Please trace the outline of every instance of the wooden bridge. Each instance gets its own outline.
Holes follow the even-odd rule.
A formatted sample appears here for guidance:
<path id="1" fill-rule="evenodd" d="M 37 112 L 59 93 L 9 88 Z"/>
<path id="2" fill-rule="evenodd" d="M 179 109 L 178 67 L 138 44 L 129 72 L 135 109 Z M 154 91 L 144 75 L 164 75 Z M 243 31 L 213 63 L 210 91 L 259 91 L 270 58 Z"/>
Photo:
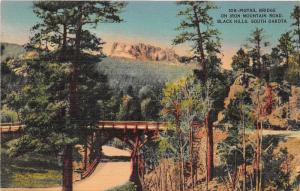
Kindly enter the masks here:
<path id="1" fill-rule="evenodd" d="M 84 146 L 84 168 L 85 170 L 82 174 L 82 178 L 88 177 L 94 170 L 99 162 L 100 150 L 102 145 L 103 145 L 113 138 L 117 138 L 127 144 L 131 150 L 131 154 L 132 170 L 130 178 L 130 181 L 135 182 L 138 187 L 142 184 L 140 182 L 140 177 L 143 176 L 144 172 L 143 158 L 140 156 L 139 151 L 144 144 L 151 140 L 158 138 L 159 132 L 164 130 L 167 128 L 167 124 L 163 122 L 145 121 L 100 121 L 96 124 L 96 128 L 86 134 L 86 142 Z M 0 123 L 0 131 L 1 135 L 8 134 L 22 134 L 26 127 L 20 123 Z M 91 157 L 91 152 L 92 154 L 94 150 L 94 157 Z M 90 162 L 89 158 L 94 158 L 94 160 Z M 90 156 L 87 154 L 90 153 Z"/>
<path id="2" fill-rule="evenodd" d="M 98 130 L 117 130 L 142 132 L 143 130 L 144 132 L 151 131 L 161 131 L 165 129 L 166 129 L 167 124 L 163 122 L 147 121 L 99 121 L 96 126 L 97 126 Z M 17 133 L 22 132 L 25 126 L 18 122 L 14 123 L 0 123 L 0 133 L 2 134 Z"/>

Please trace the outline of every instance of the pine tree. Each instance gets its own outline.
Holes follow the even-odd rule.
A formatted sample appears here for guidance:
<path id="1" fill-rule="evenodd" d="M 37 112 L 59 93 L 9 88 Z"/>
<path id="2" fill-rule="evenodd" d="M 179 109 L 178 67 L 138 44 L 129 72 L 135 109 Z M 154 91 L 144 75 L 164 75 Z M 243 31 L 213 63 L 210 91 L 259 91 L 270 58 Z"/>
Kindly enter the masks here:
<path id="1" fill-rule="evenodd" d="M 234 55 L 232 59 L 232 63 L 231 65 L 233 70 L 237 72 L 238 71 L 240 71 L 244 73 L 246 72 L 250 72 L 250 58 L 248 54 L 244 51 L 245 50 L 241 48 L 237 51 L 236 55 Z"/>
<path id="2" fill-rule="evenodd" d="M 214 66 L 208 66 L 207 60 L 209 56 L 214 55 L 220 52 L 220 40 L 218 36 L 219 34 L 218 30 L 213 28 L 213 21 L 212 17 L 208 15 L 209 10 L 217 8 L 211 3 L 203 1 L 197 1 L 199 2 L 191 1 L 182 1 L 177 4 L 184 7 L 184 8 L 178 12 L 178 16 L 180 16 L 184 18 L 176 29 L 182 32 L 173 40 L 173 44 L 177 45 L 188 42 L 192 42 L 192 48 L 193 56 L 189 59 L 196 60 L 199 66 L 199 70 L 201 74 L 202 81 L 205 82 L 209 77 L 208 68 Z"/>
<path id="3" fill-rule="evenodd" d="M 282 34 L 280 38 L 279 39 L 279 44 L 277 46 L 279 50 L 279 54 L 281 57 L 281 58 L 285 59 L 286 68 L 288 66 L 289 62 L 289 57 L 294 51 L 294 47 L 292 37 L 293 39 L 291 32 L 287 32 L 283 34 Z"/>
<path id="4" fill-rule="evenodd" d="M 59 2 L 42 1 L 40 2 L 34 2 L 34 6 L 33 10 L 35 14 L 41 21 L 32 28 L 34 35 L 31 37 L 30 42 L 27 46 L 27 50 L 37 52 L 39 56 L 15 62 L 15 67 L 26 66 L 23 73 L 26 78 L 26 84 L 20 92 L 15 92 L 11 97 L 11 104 L 20 110 L 22 122 L 26 125 L 25 133 L 17 144 L 16 151 L 21 151 L 28 147 L 38 150 L 43 150 L 59 152 L 63 149 L 63 190 L 68 191 L 72 191 L 72 152 L 74 144 L 83 143 L 85 138 L 84 135 L 88 127 L 93 127 L 100 118 L 100 113 L 101 109 L 100 104 L 101 100 L 108 100 L 110 96 L 106 76 L 100 73 L 95 70 L 95 64 L 101 60 L 102 54 L 102 40 L 90 32 L 90 27 L 95 27 L 102 22 L 121 22 L 122 20 L 118 15 L 125 4 L 120 2 L 95 2 L 71 1 Z"/>
<path id="5" fill-rule="evenodd" d="M 188 42 L 192 44 L 192 51 L 193 55 L 189 60 L 195 60 L 199 66 L 199 70 L 195 70 L 195 74 L 203 84 L 207 83 L 208 79 L 215 78 L 216 76 L 216 70 L 218 73 L 220 64 L 220 59 L 216 56 L 220 51 L 220 38 L 218 37 L 219 33 L 218 30 L 213 28 L 213 20 L 211 16 L 209 16 L 209 10 L 217 8 L 211 3 L 203 1 L 182 1 L 177 3 L 184 8 L 178 12 L 178 15 L 184 18 L 176 29 L 182 32 L 172 41 L 175 45 L 184 43 Z M 207 130 L 208 141 L 207 145 L 207 181 L 211 180 L 213 176 L 213 170 L 214 166 L 213 161 L 213 137 L 212 116 L 212 112 L 208 111 L 205 121 L 205 125 Z"/>
<path id="6" fill-rule="evenodd" d="M 263 47 L 265 47 L 269 45 L 269 42 L 265 41 L 264 29 L 260 28 L 256 28 L 250 35 L 250 36 L 248 39 L 249 45 L 246 45 L 247 48 L 249 48 L 249 52 L 251 56 L 252 60 L 252 67 L 253 73 L 257 76 L 261 77 L 265 69 L 263 68 L 262 61 L 262 56 L 263 52 L 262 51 Z"/>
<path id="7" fill-rule="evenodd" d="M 295 6 L 291 15 L 292 19 L 294 19 L 294 23 L 293 21 L 292 26 L 296 27 L 295 28 L 294 31 L 294 35 L 295 35 L 297 40 L 295 40 L 296 48 L 297 46 L 298 56 L 298 64 L 300 67 L 300 8 L 299 6 Z"/>
<path id="8" fill-rule="evenodd" d="M 282 61 L 282 57 L 280 55 L 278 47 L 274 47 L 271 52 L 270 55 L 271 63 L 270 68 L 269 81 L 272 82 L 276 82 L 281 83 L 283 80 L 284 75 L 281 74 L 284 74 L 286 72 L 285 68 L 280 64 L 284 61 Z"/>
<path id="9" fill-rule="evenodd" d="M 155 92 L 154 92 L 150 86 L 143 86 L 139 91 L 138 96 L 140 101 L 141 113 L 144 121 L 145 120 L 154 120 L 158 119 L 158 114 L 160 109 L 160 105 L 156 98 Z"/>

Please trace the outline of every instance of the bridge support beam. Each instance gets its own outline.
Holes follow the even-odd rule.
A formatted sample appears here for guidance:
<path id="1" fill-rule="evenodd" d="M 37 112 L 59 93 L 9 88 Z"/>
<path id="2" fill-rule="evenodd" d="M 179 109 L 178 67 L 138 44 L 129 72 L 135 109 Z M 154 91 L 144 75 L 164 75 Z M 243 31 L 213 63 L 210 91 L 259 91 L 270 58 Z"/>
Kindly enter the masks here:
<path id="1" fill-rule="evenodd" d="M 88 137 L 86 134 L 85 140 L 86 138 L 84 148 L 84 162 L 83 160 L 84 164 L 84 170 L 88 169 L 87 168 L 88 158 Z"/>
<path id="2" fill-rule="evenodd" d="M 140 140 L 139 136 L 136 136 L 135 141 L 134 147 L 132 153 L 131 152 L 131 157 L 132 169 L 130 177 L 130 181 L 134 183 L 137 187 L 137 191 L 142 191 L 142 186 L 139 175 L 139 152 Z"/>

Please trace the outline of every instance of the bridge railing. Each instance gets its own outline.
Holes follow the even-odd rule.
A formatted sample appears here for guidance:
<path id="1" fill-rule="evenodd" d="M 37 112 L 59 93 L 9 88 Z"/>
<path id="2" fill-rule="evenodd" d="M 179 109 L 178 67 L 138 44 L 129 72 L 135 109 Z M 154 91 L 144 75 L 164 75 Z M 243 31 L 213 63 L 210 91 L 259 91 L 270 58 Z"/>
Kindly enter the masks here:
<path id="1" fill-rule="evenodd" d="M 81 175 L 81 179 L 83 179 L 91 175 L 97 166 L 100 161 L 99 157 L 98 159 L 97 157 L 92 163 L 92 164 L 87 167 L 86 171 L 84 171 Z"/>
<path id="2" fill-rule="evenodd" d="M 162 130 L 166 128 L 167 124 L 168 123 L 163 122 L 147 121 L 99 121 L 97 124 L 98 128 L 112 128 L 131 129 L 137 129 L 148 130 L 146 129 L 153 130 Z M 3 133 L 10 133 L 18 131 L 21 131 L 24 126 L 19 122 L 15 122 L 17 123 L 0 123 L 0 132 Z"/>
<path id="3" fill-rule="evenodd" d="M 20 132 L 24 126 L 25 125 L 20 124 L 22 123 L 16 122 L 18 123 L 1 123 L 0 126 L 0 133 L 5 133 L 16 132 Z"/>
<path id="4" fill-rule="evenodd" d="M 98 127 L 101 128 L 126 128 L 131 129 L 129 128 L 147 129 L 162 129 L 166 127 L 166 123 L 164 122 L 146 121 L 99 121 L 97 124 Z"/>

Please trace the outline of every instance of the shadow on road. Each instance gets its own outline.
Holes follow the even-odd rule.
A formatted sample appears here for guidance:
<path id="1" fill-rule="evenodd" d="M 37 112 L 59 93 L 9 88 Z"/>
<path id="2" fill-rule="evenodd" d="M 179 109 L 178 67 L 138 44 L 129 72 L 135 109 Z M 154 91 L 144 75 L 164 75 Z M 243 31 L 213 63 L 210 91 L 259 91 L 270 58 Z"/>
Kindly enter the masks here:
<path id="1" fill-rule="evenodd" d="M 101 162 L 126 162 L 131 160 L 132 159 L 128 156 L 109 156 L 103 155 L 102 158 Z"/>

